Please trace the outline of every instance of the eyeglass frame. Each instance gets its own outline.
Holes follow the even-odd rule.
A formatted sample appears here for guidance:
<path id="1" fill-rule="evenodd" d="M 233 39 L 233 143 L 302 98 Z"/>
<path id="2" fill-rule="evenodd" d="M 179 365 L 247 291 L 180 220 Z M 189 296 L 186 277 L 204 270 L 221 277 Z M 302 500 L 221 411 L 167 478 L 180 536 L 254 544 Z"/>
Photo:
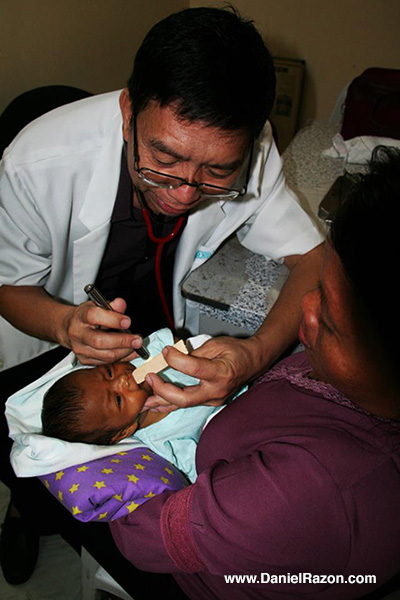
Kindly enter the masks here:
<path id="1" fill-rule="evenodd" d="M 139 167 L 139 157 L 137 148 L 138 144 L 137 142 L 136 113 L 133 111 L 131 126 L 132 124 L 133 144 L 133 169 L 138 175 L 141 180 L 151 186 L 163 189 L 178 189 L 184 185 L 191 187 L 197 188 L 202 196 L 206 198 L 219 198 L 236 199 L 237 197 L 246 195 L 250 176 L 254 147 L 254 139 L 252 140 L 250 148 L 248 164 L 245 183 L 241 190 L 219 186 L 213 184 L 209 184 L 205 182 L 190 182 L 183 178 L 162 172 L 146 167 Z M 146 178 L 144 171 L 156 174 L 181 183 L 176 187 L 160 184 Z M 203 194 L 201 186 L 205 186 L 227 192 L 229 192 L 224 194 Z"/>

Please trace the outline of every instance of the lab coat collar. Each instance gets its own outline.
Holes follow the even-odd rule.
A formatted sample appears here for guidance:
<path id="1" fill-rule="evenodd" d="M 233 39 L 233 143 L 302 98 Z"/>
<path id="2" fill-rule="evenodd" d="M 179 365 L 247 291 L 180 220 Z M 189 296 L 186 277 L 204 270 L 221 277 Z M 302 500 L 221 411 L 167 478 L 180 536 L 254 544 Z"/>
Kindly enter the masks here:
<path id="1" fill-rule="evenodd" d="M 122 116 L 120 112 L 113 118 L 104 143 L 100 150 L 100 152 L 87 192 L 85 201 L 79 215 L 79 220 L 91 231 L 93 231 L 110 221 L 115 200 L 118 186 L 121 162 L 121 154 L 123 142 L 122 129 Z"/>

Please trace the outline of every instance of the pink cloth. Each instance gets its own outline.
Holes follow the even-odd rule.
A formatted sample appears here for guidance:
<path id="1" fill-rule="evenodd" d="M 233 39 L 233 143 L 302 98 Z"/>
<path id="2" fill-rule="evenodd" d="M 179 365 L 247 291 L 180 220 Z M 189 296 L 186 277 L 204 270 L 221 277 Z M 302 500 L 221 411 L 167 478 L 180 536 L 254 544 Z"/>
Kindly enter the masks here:
<path id="1" fill-rule="evenodd" d="M 307 377 L 310 368 L 304 355 L 300 353 L 283 361 L 243 395 L 213 419 L 201 437 L 197 453 L 198 478 L 195 484 L 184 490 L 160 495 L 139 508 L 134 515 L 114 522 L 111 527 L 116 542 L 126 557 L 143 570 L 172 572 L 185 593 L 192 599 L 229 598 L 233 600 L 267 598 L 274 600 L 298 597 L 343 600 L 356 598 L 381 585 L 399 569 L 400 543 L 400 424 L 367 414 L 330 386 L 313 381 Z M 289 583 L 263 583 L 261 573 L 272 575 L 307 573 L 324 574 L 372 574 L 378 576 L 376 585 Z M 224 578 L 225 574 L 256 575 L 259 582 L 228 584 Z"/>

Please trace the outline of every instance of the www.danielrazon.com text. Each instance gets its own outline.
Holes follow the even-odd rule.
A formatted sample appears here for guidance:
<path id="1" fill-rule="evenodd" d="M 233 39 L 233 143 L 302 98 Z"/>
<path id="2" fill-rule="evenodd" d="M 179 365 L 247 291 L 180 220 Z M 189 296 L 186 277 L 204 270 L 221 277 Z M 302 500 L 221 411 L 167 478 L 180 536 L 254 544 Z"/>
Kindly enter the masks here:
<path id="1" fill-rule="evenodd" d="M 346 577 L 342 575 L 317 575 L 309 573 L 305 573 L 291 574 L 291 573 L 275 575 L 268 573 L 262 573 L 258 575 L 224 575 L 225 583 L 255 583 L 260 584 L 300 584 L 305 583 L 310 584 L 361 584 L 376 583 L 376 575 L 350 575 Z"/>

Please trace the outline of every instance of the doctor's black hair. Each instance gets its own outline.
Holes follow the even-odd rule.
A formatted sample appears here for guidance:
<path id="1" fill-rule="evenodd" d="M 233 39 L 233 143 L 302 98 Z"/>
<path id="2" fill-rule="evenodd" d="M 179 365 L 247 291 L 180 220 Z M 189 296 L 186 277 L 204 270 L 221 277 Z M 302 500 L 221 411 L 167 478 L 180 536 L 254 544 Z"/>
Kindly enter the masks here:
<path id="1" fill-rule="evenodd" d="M 399 328 L 398 303 L 397 265 L 400 207 L 400 149 L 392 147 L 380 146 L 374 150 L 366 172 L 350 175 L 352 183 L 346 196 L 343 200 L 331 227 L 330 240 L 337 253 L 359 299 L 359 312 L 354 317 L 363 320 L 362 326 L 377 355 L 380 351 L 400 386 L 399 352 L 400 326 Z"/>
<path id="2" fill-rule="evenodd" d="M 271 111 L 275 95 L 275 72 L 272 58 L 259 33 L 251 20 L 242 18 L 231 5 L 223 9 L 207 7 L 191 8 L 172 14 L 155 25 L 147 34 L 137 53 L 132 74 L 128 82 L 128 88 L 134 114 L 139 114 L 152 99 L 158 101 L 162 107 L 173 104 L 179 117 L 189 121 L 200 121 L 209 126 L 227 130 L 245 130 L 252 140 L 259 135 Z"/>

